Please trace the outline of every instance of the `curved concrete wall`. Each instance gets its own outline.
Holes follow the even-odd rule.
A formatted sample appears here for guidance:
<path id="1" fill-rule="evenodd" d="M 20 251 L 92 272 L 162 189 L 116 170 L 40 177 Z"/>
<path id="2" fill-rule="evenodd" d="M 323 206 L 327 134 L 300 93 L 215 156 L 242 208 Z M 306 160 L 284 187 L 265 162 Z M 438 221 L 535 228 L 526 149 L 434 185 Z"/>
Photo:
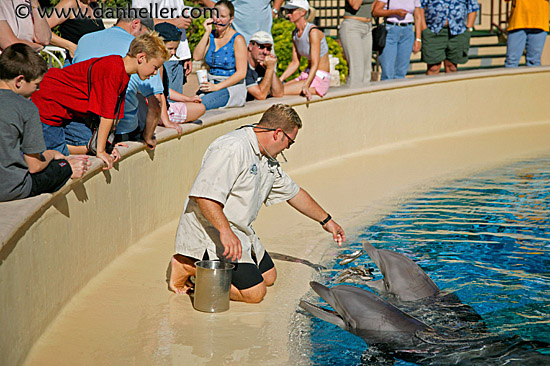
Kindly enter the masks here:
<path id="1" fill-rule="evenodd" d="M 216 112 L 204 118 L 204 126 L 187 125 L 185 134 L 179 138 L 166 129 L 158 129 L 160 143 L 154 152 L 146 152 L 140 144 L 133 144 L 123 151 L 123 161 L 114 169 L 104 173 L 96 160 L 92 171 L 82 179 L 72 182 L 54 195 L 45 195 L 21 201 L 0 204 L 0 364 L 5 365 L 21 365 L 30 348 L 67 302 L 93 277 L 134 242 L 179 216 L 191 184 L 200 165 L 203 152 L 213 139 L 244 124 L 257 122 L 265 109 L 274 102 L 283 102 L 295 105 L 304 122 L 297 144 L 286 154 L 291 162 L 285 167 L 286 171 L 309 169 L 338 157 L 357 154 L 366 149 L 392 147 L 464 133 L 473 134 L 508 128 L 521 128 L 532 133 L 532 144 L 529 148 L 535 150 L 548 146 L 550 105 L 547 101 L 550 82 L 550 68 L 541 68 L 533 70 L 506 70 L 463 74 L 384 83 L 361 89 L 331 91 L 325 98 L 306 103 L 301 97 L 253 103 L 242 109 Z"/>

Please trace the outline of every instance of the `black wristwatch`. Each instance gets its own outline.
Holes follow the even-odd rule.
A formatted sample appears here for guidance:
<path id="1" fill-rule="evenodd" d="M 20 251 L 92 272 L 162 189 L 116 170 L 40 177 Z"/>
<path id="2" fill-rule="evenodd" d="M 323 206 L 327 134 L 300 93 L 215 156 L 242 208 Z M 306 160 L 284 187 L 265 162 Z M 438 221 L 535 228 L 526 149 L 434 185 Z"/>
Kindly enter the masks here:
<path id="1" fill-rule="evenodd" d="M 327 218 L 324 220 L 319 222 L 321 226 L 323 226 L 331 220 L 332 218 L 330 214 L 328 214 Z"/>

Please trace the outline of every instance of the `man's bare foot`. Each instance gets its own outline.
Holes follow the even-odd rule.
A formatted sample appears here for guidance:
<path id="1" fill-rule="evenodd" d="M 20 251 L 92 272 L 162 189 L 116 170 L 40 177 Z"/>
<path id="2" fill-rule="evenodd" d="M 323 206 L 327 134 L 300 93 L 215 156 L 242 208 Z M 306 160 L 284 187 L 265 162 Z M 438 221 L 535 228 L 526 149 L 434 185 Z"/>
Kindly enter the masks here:
<path id="1" fill-rule="evenodd" d="M 171 260 L 171 271 L 169 283 L 169 289 L 178 294 L 186 293 L 193 287 L 188 277 L 196 275 L 196 268 L 194 264 L 194 260 L 188 257 L 179 254 L 175 254 Z"/>
<path id="2" fill-rule="evenodd" d="M 73 172 L 71 178 L 80 178 L 88 171 L 91 166 L 91 163 L 86 155 L 74 155 L 66 157 L 69 163 Z"/>

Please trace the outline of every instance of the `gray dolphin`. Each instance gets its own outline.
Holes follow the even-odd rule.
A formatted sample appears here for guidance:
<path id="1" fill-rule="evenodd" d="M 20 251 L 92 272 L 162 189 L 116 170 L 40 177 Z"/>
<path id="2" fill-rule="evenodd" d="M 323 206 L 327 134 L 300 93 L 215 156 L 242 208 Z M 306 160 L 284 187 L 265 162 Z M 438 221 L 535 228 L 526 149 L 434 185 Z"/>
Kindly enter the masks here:
<path id="1" fill-rule="evenodd" d="M 443 334 L 434 324 L 434 328 L 411 316 L 374 294 L 361 288 L 347 285 L 339 285 L 329 288 L 316 282 L 309 282 L 313 290 L 327 302 L 334 310 L 327 310 L 303 300 L 299 304 L 304 310 L 321 319 L 331 323 L 363 339 L 369 346 L 369 350 L 375 349 L 373 359 L 365 353 L 367 363 L 381 361 L 381 357 L 392 363 L 395 358 L 424 365 L 469 365 L 498 366 L 502 365 L 535 366 L 550 364 L 550 356 L 537 352 L 550 346 L 547 342 L 525 341 L 516 336 L 511 337 L 472 332 L 467 328 L 460 327 L 454 331 L 446 330 Z"/>
<path id="2" fill-rule="evenodd" d="M 364 242 L 363 247 L 365 251 L 378 267 L 384 277 L 383 279 L 364 283 L 369 287 L 375 290 L 381 294 L 391 295 L 401 301 L 416 301 L 428 297 L 437 295 L 440 291 L 437 286 L 416 263 L 402 254 L 388 250 L 382 249 L 377 249 L 368 242 Z"/>
<path id="3" fill-rule="evenodd" d="M 300 301 L 300 307 L 319 318 L 336 325 L 345 330 L 362 338 L 369 344 L 387 344 L 391 341 L 392 347 L 409 347 L 418 345 L 422 341 L 415 336 L 420 332 L 433 332 L 432 328 L 398 309 L 373 293 L 357 287 L 346 285 L 339 285 L 329 288 L 319 283 L 312 281 L 310 285 L 314 291 L 326 301 L 335 310 L 332 311 L 316 306 L 306 301 Z"/>

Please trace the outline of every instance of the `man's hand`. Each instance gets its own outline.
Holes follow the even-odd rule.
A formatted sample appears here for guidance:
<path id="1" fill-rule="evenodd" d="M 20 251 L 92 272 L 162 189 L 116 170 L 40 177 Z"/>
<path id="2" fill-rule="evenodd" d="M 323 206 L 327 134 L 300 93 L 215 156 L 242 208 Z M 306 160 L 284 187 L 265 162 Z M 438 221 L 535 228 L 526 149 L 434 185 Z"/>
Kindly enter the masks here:
<path id="1" fill-rule="evenodd" d="M 408 13 L 408 11 L 404 9 L 396 9 L 394 10 L 393 11 L 394 15 L 400 18 L 405 18 L 405 17 Z"/>
<path id="2" fill-rule="evenodd" d="M 182 17 L 178 17 L 173 19 L 172 20 L 172 24 L 181 29 L 183 28 L 184 29 L 188 28 L 191 23 L 191 19 L 189 18 Z"/>
<path id="3" fill-rule="evenodd" d="M 262 63 L 262 65 L 266 70 L 269 69 L 273 69 L 276 67 L 277 59 L 275 56 L 267 55 Z"/>
<path id="4" fill-rule="evenodd" d="M 220 240 L 225 249 L 222 255 L 234 262 L 238 259 L 241 259 L 242 255 L 242 246 L 240 241 L 237 236 L 233 232 L 231 229 L 220 232 Z"/>
<path id="5" fill-rule="evenodd" d="M 328 232 L 332 233 L 334 241 L 337 242 L 340 247 L 344 241 L 345 243 L 345 235 L 344 231 L 341 226 L 337 224 L 334 220 L 331 219 L 331 220 L 324 225 L 323 224 L 323 229 Z"/>

